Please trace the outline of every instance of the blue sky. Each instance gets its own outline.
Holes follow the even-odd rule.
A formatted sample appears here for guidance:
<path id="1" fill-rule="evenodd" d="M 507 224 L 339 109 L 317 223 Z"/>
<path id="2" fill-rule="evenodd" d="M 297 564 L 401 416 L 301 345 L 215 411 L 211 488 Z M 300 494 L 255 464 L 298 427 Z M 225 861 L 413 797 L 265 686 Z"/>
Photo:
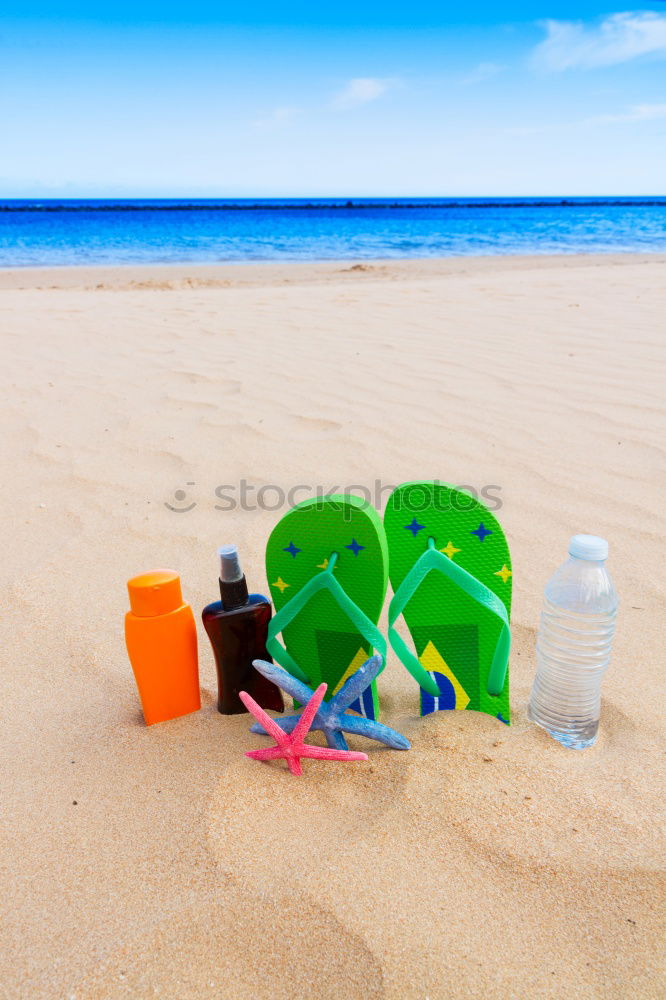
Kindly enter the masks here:
<path id="1" fill-rule="evenodd" d="M 635 9 L 603 3 L 532 0 L 474 4 L 362 2 L 200 3 L 137 2 L 36 4 L 7 0 L 0 19 L 0 197 L 173 196 L 348 196 L 665 194 L 666 158 L 666 2 L 652 2 Z"/>

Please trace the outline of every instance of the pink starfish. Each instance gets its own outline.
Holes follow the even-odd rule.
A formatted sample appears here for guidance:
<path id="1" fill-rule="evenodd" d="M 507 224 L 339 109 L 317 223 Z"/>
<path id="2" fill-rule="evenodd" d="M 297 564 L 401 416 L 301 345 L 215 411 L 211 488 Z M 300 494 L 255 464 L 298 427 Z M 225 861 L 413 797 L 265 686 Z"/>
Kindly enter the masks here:
<path id="1" fill-rule="evenodd" d="M 305 744 L 304 740 L 327 690 L 327 685 L 322 683 L 305 706 L 298 722 L 292 733 L 287 735 L 279 726 L 256 702 L 247 692 L 242 691 L 238 694 L 248 710 L 252 713 L 268 734 L 276 740 L 276 746 L 246 752 L 246 756 L 258 760 L 286 759 L 290 772 L 295 775 L 302 775 L 300 759 L 307 758 L 348 761 L 369 760 L 366 753 L 334 749 Z"/>

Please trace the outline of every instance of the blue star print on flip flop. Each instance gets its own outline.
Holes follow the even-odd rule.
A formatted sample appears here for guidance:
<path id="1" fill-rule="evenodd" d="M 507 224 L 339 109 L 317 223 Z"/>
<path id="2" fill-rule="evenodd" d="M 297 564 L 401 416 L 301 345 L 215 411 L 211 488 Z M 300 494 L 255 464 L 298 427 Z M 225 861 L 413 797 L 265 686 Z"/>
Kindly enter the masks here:
<path id="1" fill-rule="evenodd" d="M 282 550 L 291 554 L 294 559 L 298 553 L 303 550 L 296 547 L 293 541 L 286 547 Z"/>
<path id="2" fill-rule="evenodd" d="M 480 542 L 483 542 L 485 538 L 489 535 L 493 533 L 492 530 L 488 529 L 484 526 L 483 522 L 481 522 L 478 528 L 474 530 L 470 531 L 470 533 L 478 537 Z"/>
<path id="3" fill-rule="evenodd" d="M 351 544 L 345 546 L 345 548 L 351 550 L 355 556 L 358 556 L 359 552 L 365 549 L 365 546 L 360 545 L 353 537 Z"/>
<path id="4" fill-rule="evenodd" d="M 404 526 L 406 530 L 410 530 L 414 537 L 422 530 L 423 530 L 425 526 L 421 524 L 420 525 L 414 516 L 411 523 Z"/>

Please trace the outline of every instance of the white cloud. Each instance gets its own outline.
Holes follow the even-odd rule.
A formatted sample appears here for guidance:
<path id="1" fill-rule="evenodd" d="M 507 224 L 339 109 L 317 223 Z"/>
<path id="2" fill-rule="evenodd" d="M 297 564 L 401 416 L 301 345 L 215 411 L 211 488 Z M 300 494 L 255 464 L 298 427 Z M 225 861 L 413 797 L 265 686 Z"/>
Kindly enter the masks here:
<path id="1" fill-rule="evenodd" d="M 297 107 L 287 106 L 281 106 L 275 108 L 271 113 L 260 119 L 254 121 L 254 126 L 260 128 L 275 128 L 289 123 L 301 113 L 301 109 Z"/>
<path id="2" fill-rule="evenodd" d="M 483 82 L 494 77 L 506 68 L 502 65 L 491 62 L 481 62 L 466 76 L 462 77 L 460 81 L 463 85 L 471 85 Z"/>
<path id="3" fill-rule="evenodd" d="M 564 120 L 547 124 L 505 127 L 501 129 L 503 134 L 520 137 L 549 133 L 567 132 L 571 130 L 584 130 L 588 133 L 590 126 L 655 121 L 666 117 L 666 103 L 657 103 L 651 104 L 645 103 L 628 107 L 625 111 L 597 115 L 582 119 Z"/>
<path id="4" fill-rule="evenodd" d="M 666 56 L 666 15 L 645 11 L 635 11 L 609 15 L 596 25 L 588 26 L 581 22 L 548 20 L 542 23 L 548 35 L 535 49 L 532 55 L 532 63 L 536 68 L 549 71 L 560 71 L 572 68 L 581 68 L 585 69 L 619 64 L 641 56 Z"/>
<path id="5" fill-rule="evenodd" d="M 375 101 L 396 85 L 396 80 L 389 78 L 360 77 L 351 79 L 332 99 L 330 106 L 336 110 L 344 110 Z"/>
<path id="6" fill-rule="evenodd" d="M 589 123 L 605 123 L 647 121 L 666 118 L 666 103 L 660 104 L 643 104 L 631 106 L 625 113 L 601 115 L 586 121 Z"/>

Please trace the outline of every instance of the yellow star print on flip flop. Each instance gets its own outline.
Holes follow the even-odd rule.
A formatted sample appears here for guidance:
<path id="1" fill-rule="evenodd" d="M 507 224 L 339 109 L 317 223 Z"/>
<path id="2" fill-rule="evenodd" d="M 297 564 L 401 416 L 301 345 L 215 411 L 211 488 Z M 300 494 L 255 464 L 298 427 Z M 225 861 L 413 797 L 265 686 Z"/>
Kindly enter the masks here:
<path id="1" fill-rule="evenodd" d="M 455 547 L 449 539 L 447 546 L 439 550 L 439 551 L 448 556 L 449 559 L 452 559 L 454 554 L 462 550 Z"/>

